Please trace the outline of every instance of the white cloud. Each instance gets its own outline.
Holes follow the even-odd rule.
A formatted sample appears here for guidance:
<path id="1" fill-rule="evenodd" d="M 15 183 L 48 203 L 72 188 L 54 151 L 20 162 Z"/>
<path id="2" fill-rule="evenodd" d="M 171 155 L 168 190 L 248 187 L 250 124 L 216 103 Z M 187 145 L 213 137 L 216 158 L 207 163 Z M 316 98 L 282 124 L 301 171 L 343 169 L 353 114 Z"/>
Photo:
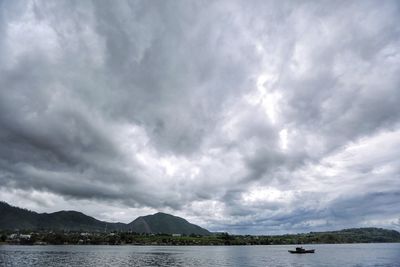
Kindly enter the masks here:
<path id="1" fill-rule="evenodd" d="M 0 25 L 0 99 L 0 187 L 3 201 L 40 211 L 53 211 L 59 209 L 77 209 L 100 219 L 128 221 L 136 216 L 161 210 L 183 216 L 212 229 L 244 233 L 303 231 L 313 228 L 328 229 L 332 226 L 393 225 L 399 210 L 394 203 L 399 200 L 399 177 L 400 77 L 398 3 L 389 1 L 384 3 L 364 2 L 296 3 L 225 1 L 211 3 L 123 1 L 110 5 L 98 2 L 40 1 L 25 2 L 9 1 L 1 4 Z"/>

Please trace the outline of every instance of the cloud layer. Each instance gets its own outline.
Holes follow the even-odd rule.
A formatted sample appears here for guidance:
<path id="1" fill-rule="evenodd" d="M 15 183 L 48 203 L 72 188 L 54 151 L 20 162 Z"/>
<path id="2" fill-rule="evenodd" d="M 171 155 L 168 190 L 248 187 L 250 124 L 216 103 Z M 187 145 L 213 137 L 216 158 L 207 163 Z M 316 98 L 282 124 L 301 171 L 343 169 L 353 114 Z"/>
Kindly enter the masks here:
<path id="1" fill-rule="evenodd" d="M 101 219 L 129 221 L 140 215 L 159 210 L 183 216 L 212 230 L 224 230 L 236 233 L 281 233 L 363 226 L 377 226 L 400 229 L 400 51 L 400 7 L 397 1 L 332 1 L 328 3 L 267 1 L 221 1 L 207 2 L 121 1 L 111 4 L 106 1 L 1 1 L 0 6 L 0 190 L 2 200 L 37 210 L 77 209 Z"/>

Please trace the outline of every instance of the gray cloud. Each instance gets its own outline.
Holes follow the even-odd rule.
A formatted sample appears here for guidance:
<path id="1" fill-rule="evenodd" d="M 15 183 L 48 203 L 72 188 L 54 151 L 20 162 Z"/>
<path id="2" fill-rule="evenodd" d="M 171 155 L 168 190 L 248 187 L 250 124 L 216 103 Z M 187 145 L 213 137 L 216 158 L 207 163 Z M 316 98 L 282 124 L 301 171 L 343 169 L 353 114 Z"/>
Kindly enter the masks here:
<path id="1" fill-rule="evenodd" d="M 0 6 L 0 136 L 0 187 L 4 200 L 45 211 L 63 208 L 78 209 L 100 218 L 116 220 L 117 213 L 124 221 L 150 211 L 161 210 L 184 216 L 211 229 L 245 233 L 272 233 L 370 225 L 382 226 L 397 229 L 400 211 L 395 204 L 400 195 L 393 189 L 399 186 L 400 107 L 399 4 L 395 1 L 356 1 L 351 3 L 336 1 L 326 3 L 266 1 L 228 1 L 206 2 L 120 1 L 111 5 L 105 1 L 1 1 Z M 136 214 L 125 214 L 122 209 L 128 209 Z"/>

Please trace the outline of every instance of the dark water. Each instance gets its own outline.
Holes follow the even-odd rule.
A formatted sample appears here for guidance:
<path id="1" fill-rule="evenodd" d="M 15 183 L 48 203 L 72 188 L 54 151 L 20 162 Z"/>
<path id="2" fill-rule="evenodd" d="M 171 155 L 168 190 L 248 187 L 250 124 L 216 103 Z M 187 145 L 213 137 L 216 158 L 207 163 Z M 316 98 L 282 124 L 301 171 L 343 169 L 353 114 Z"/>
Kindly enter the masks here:
<path id="1" fill-rule="evenodd" d="M 0 266 L 134 266 L 255 266 L 278 266 L 282 267 L 291 266 L 301 267 L 306 266 L 324 267 L 343 266 L 355 266 L 359 267 L 370 266 L 400 266 L 400 244 L 346 244 L 344 245 L 312 245 L 316 250 L 316 254 L 309 254 L 297 255 L 288 253 L 287 249 L 291 249 L 295 246 L 160 246 L 8 246 L 10 245 L 0 246 Z M 312 246 L 303 246 L 309 248 Z"/>

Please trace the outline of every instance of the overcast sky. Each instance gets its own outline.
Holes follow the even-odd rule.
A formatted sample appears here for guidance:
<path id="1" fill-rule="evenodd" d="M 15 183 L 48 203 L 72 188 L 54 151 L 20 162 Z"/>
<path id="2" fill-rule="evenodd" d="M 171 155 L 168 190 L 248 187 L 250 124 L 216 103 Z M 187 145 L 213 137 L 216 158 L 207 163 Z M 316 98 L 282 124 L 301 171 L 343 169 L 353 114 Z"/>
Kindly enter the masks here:
<path id="1" fill-rule="evenodd" d="M 162 211 L 183 217 L 213 231 L 228 231 L 232 233 L 271 234 L 375 226 L 400 230 L 400 1 L 156 1 L 0 1 L 0 2 L 0 200 L 40 212 L 52 212 L 63 209 L 78 210 L 101 220 L 130 222 L 138 216 Z"/>

